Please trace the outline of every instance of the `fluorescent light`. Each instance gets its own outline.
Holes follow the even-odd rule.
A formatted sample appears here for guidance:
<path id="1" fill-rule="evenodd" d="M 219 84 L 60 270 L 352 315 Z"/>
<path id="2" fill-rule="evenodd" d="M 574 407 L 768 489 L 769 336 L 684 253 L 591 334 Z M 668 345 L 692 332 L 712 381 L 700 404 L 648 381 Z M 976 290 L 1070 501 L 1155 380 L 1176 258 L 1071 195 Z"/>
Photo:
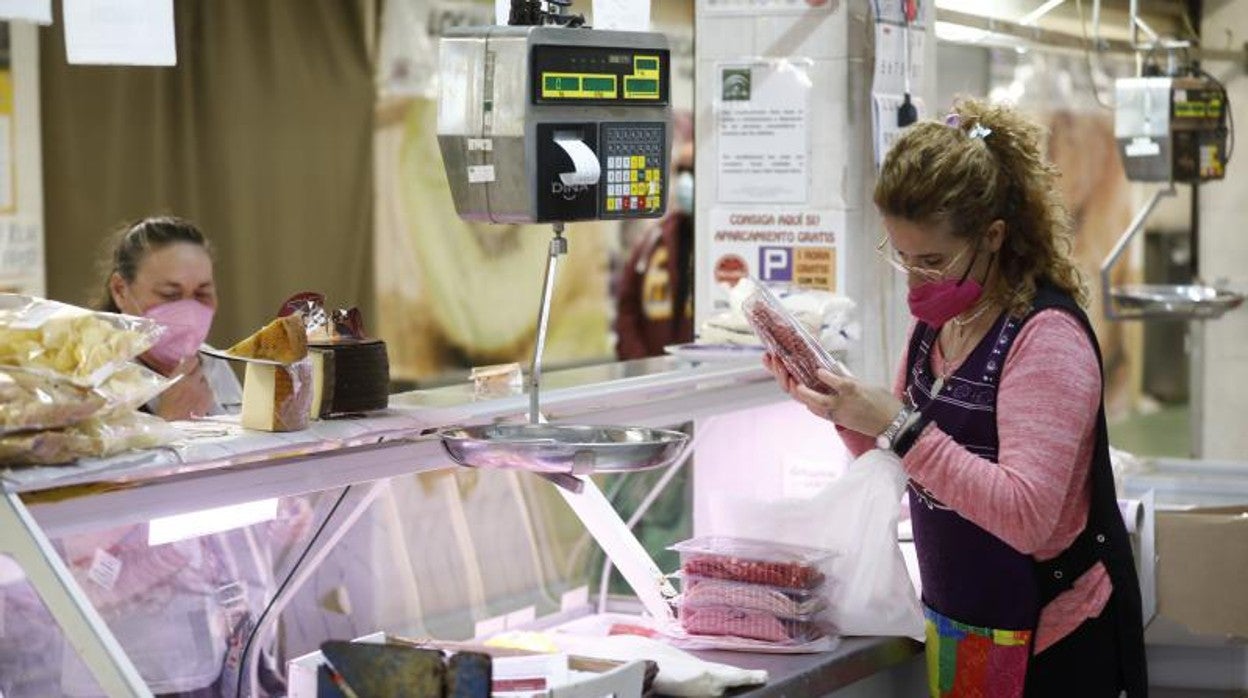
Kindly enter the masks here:
<path id="1" fill-rule="evenodd" d="M 278 499 L 267 499 L 241 504 L 203 510 L 154 519 L 149 524 L 148 546 L 154 546 L 166 544 L 245 527 L 275 519 L 277 515 Z"/>
<path id="2" fill-rule="evenodd" d="M 1066 0 L 1048 0 L 1039 7 L 1026 15 L 1019 20 L 1019 24 L 1026 26 L 1034 25 L 1039 19 L 1060 5 Z"/>
<path id="3" fill-rule="evenodd" d="M 981 42 L 990 34 L 986 31 L 958 24 L 938 20 L 935 24 L 935 32 L 938 39 L 953 43 L 966 44 L 972 44 Z"/>
<path id="4" fill-rule="evenodd" d="M 984 0 L 936 0 L 935 4 L 937 8 L 988 16 L 985 11 L 993 9 L 991 2 L 984 2 Z"/>

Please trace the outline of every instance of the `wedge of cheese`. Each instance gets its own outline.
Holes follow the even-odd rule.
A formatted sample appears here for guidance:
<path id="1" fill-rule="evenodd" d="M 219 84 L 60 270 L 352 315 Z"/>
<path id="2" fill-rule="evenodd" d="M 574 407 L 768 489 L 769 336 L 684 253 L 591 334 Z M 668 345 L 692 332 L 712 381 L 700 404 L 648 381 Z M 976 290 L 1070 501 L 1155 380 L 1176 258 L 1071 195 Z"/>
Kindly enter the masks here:
<path id="1" fill-rule="evenodd" d="M 303 360 L 287 366 L 248 363 L 246 368 L 241 423 L 244 428 L 275 432 L 297 431 L 308 427 L 314 391 L 312 360 Z"/>
<path id="2" fill-rule="evenodd" d="M 291 364 L 301 360 L 307 356 L 307 337 L 302 315 L 294 314 L 276 319 L 252 335 L 231 347 L 228 352 L 238 357 L 276 361 L 285 364 Z"/>

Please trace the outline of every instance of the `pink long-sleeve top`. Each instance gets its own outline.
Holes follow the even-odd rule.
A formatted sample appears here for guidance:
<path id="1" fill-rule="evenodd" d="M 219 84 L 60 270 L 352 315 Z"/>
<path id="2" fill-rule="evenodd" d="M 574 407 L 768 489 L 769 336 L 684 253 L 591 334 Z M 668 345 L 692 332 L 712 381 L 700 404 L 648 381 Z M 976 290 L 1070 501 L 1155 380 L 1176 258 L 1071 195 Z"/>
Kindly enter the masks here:
<path id="1" fill-rule="evenodd" d="M 1087 524 L 1091 494 L 1090 471 L 1102 385 L 1094 349 L 1080 323 L 1068 313 L 1051 308 L 1040 312 L 1023 326 L 1006 359 L 997 395 L 998 463 L 971 454 L 933 423 L 927 426 L 902 461 L 909 476 L 958 513 L 1021 552 L 1045 561 L 1057 556 L 1071 544 Z M 1099 616 L 1112 593 L 1112 584 L 1104 564 L 1098 563 L 1042 610 L 1035 636 L 1035 653 L 1041 652 L 1075 630 L 1086 619 Z M 839 427 L 844 444 L 856 456 L 874 447 L 874 438 Z M 893 391 L 900 396 L 904 386 L 905 366 L 901 368 Z M 932 351 L 933 370 L 942 362 L 938 341 Z"/>

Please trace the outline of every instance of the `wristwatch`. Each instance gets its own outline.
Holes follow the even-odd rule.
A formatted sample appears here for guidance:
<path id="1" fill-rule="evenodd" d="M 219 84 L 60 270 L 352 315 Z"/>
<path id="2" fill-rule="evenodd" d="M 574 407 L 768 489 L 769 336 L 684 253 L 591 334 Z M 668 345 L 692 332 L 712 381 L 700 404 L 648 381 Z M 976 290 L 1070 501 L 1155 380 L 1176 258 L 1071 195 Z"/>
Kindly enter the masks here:
<path id="1" fill-rule="evenodd" d="M 876 447 L 881 450 L 894 451 L 897 439 L 909 422 L 914 413 L 911 408 L 903 406 L 887 427 L 876 437 Z"/>

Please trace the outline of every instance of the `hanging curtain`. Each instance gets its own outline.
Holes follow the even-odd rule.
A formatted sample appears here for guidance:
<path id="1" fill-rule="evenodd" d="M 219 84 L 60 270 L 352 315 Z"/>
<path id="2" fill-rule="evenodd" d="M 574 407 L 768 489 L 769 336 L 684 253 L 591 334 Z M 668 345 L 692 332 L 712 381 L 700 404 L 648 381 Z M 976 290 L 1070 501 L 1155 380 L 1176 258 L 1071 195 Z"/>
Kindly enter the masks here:
<path id="1" fill-rule="evenodd" d="M 373 215 L 372 130 L 375 93 L 372 70 L 377 0 L 176 0 L 175 18 L 178 64 L 173 68 L 70 66 L 66 60 L 62 17 L 40 32 L 40 64 L 49 296 L 75 303 L 91 302 L 101 289 L 100 261 L 107 232 L 125 221 L 152 214 L 175 214 L 197 222 L 217 247 L 216 274 L 221 304 L 210 341 L 227 346 L 272 316 L 286 297 L 301 290 L 323 290 L 333 306 L 360 305 L 373 326 L 372 243 Z"/>

